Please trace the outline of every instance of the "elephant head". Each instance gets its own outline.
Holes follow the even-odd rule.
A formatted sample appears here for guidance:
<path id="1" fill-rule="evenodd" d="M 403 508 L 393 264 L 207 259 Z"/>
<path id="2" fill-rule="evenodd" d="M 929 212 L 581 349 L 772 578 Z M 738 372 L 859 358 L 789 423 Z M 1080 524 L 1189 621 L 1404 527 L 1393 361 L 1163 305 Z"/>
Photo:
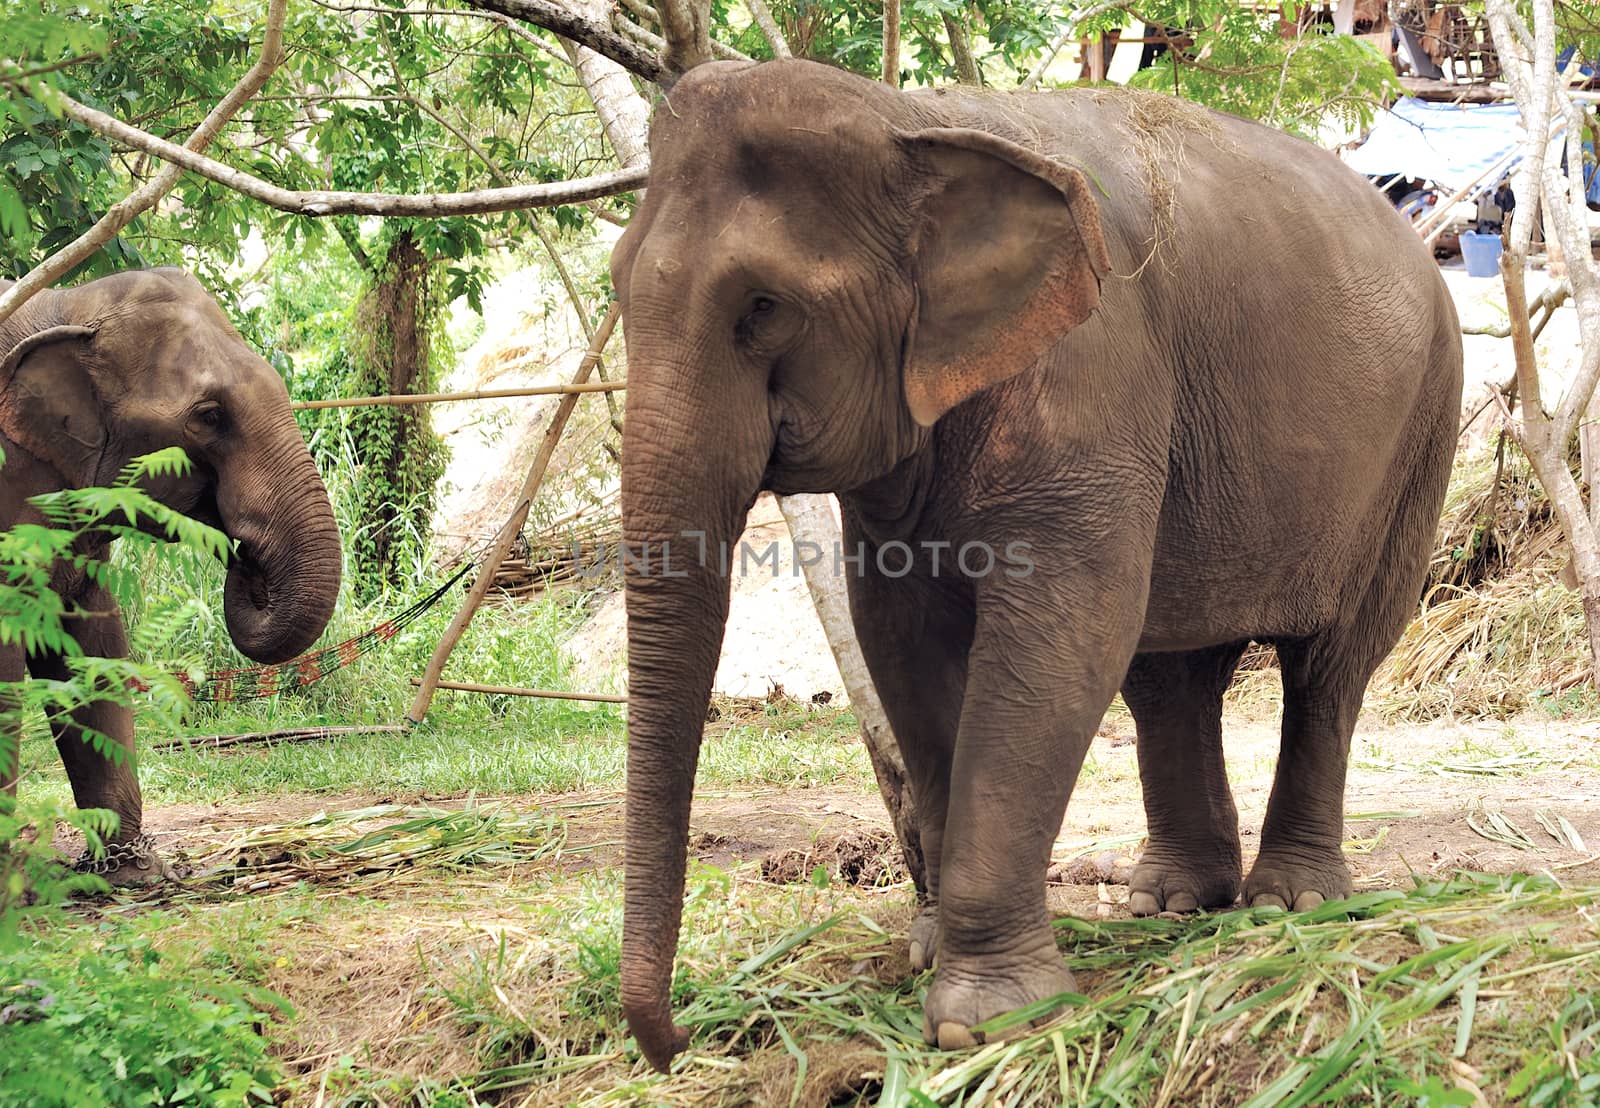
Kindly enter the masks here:
<path id="1" fill-rule="evenodd" d="M 718 550 L 735 541 L 756 493 L 848 491 L 885 475 L 929 443 L 932 424 L 973 394 L 1025 370 L 1098 305 L 1100 275 L 1110 267 L 1095 200 L 1082 173 L 986 132 L 948 125 L 939 97 L 915 97 L 811 62 L 789 61 L 753 66 L 719 62 L 695 68 L 674 87 L 652 122 L 649 194 L 612 254 L 612 275 L 622 303 L 629 365 L 622 483 L 630 679 L 623 1005 L 646 1058 L 664 1068 L 686 1037 L 670 1019 L 669 992 L 681 916 L 690 800 L 702 728 L 727 614 L 729 585 Z"/>
<path id="2" fill-rule="evenodd" d="M 162 269 L 112 275 L 72 289 L 40 293 L 0 329 L 0 437 L 48 471 L 55 488 L 110 484 L 133 457 L 180 445 L 195 464 L 189 475 L 152 482 L 148 490 L 160 503 L 218 528 L 237 542 L 225 586 L 225 614 L 231 638 L 243 654 L 265 664 L 287 660 L 308 649 L 326 626 L 338 595 L 341 570 L 339 534 L 323 484 L 290 409 L 289 397 L 278 373 L 250 349 L 199 283 L 180 270 Z"/>

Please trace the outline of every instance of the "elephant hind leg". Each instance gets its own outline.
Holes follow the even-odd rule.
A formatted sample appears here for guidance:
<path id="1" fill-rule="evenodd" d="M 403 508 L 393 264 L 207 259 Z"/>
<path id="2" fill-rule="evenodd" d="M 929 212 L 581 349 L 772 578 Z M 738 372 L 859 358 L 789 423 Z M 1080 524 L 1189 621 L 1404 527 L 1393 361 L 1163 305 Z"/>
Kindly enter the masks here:
<path id="1" fill-rule="evenodd" d="M 1342 853 L 1345 782 L 1350 744 L 1368 682 L 1415 612 L 1448 475 L 1455 428 L 1453 408 L 1430 440 L 1424 441 L 1371 576 L 1334 625 L 1308 638 L 1277 644 L 1283 680 L 1284 707 L 1280 753 L 1261 838 L 1261 850 L 1245 882 L 1244 901 L 1253 906 L 1275 905 L 1302 911 L 1352 892 L 1351 877 Z"/>
<path id="2" fill-rule="evenodd" d="M 1222 698 L 1247 643 L 1243 641 L 1190 652 L 1135 655 L 1121 690 L 1137 725 L 1137 749 L 1150 841 L 1130 879 L 1130 908 L 1134 915 L 1151 915 L 1166 911 L 1183 912 L 1231 906 L 1239 892 L 1242 872 L 1237 813 L 1226 776 L 1221 729 Z"/>

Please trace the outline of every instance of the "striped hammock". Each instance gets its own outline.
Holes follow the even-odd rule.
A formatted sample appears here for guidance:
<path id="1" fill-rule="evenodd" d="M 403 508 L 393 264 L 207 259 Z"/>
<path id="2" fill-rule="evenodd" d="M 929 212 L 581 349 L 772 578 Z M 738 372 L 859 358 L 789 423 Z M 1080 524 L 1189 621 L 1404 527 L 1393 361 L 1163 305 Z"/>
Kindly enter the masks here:
<path id="1" fill-rule="evenodd" d="M 194 701 L 211 703 L 243 701 L 262 698 L 305 687 L 351 664 L 395 636 L 435 604 L 478 564 L 475 557 L 465 562 L 452 577 L 432 592 L 394 617 L 343 642 L 276 665 L 211 671 L 198 684 L 186 674 L 175 675 Z"/>

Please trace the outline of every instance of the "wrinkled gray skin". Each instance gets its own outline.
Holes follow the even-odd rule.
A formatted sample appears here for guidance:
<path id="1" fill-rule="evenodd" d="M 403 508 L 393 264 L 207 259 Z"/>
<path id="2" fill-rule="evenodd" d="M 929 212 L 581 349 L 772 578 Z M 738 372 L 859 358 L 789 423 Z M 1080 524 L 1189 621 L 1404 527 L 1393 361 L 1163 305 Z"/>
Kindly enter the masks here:
<path id="1" fill-rule="evenodd" d="M 909 94 L 807 62 L 704 65 L 685 76 L 654 115 L 649 196 L 612 255 L 630 357 L 623 478 L 624 532 L 635 553 L 672 542 L 671 574 L 628 563 L 630 705 L 622 1003 L 644 1055 L 663 1068 L 687 1039 L 669 1013 L 693 775 L 730 592 L 714 552 L 735 537 L 757 490 L 838 492 L 848 552 L 865 543 L 865 569 L 846 568 L 856 631 L 913 779 L 934 902 L 912 928 L 913 963 L 938 967 L 925 1001 L 925 1035 L 947 1048 L 973 1042 L 972 1025 L 1074 987 L 1049 930 L 1042 876 L 1084 753 L 1109 702 L 1120 689 L 1135 716 L 1150 843 L 1131 881 L 1137 914 L 1248 904 L 1307 908 L 1352 888 L 1339 848 L 1347 749 L 1366 683 L 1414 610 L 1453 452 L 1462 379 L 1457 317 L 1428 251 L 1375 190 L 1324 152 L 1268 129 L 1161 98 L 1097 89 L 1010 96 L 949 91 Z M 1285 704 L 1281 754 L 1256 862 L 1246 877 L 1220 743 L 1220 698 L 1248 641 L 1273 642 L 1282 662 Z M 969 553 L 970 577 L 952 565 L 966 543 L 986 543 L 997 564 Z M 704 568 L 691 564 L 700 541 L 714 553 Z"/>
<path id="2" fill-rule="evenodd" d="M 167 447 L 182 446 L 195 464 L 191 474 L 148 484 L 148 492 L 167 506 L 222 530 L 239 543 L 239 555 L 228 568 L 224 610 L 231 638 L 243 654 L 262 663 L 291 659 L 312 645 L 328 623 L 340 587 L 340 539 L 325 489 L 290 410 L 288 394 L 276 371 L 248 347 L 198 281 L 178 270 L 160 269 L 114 275 L 70 289 L 39 293 L 0 328 L 0 445 L 6 457 L 0 475 L 0 529 L 42 519 L 26 500 L 40 493 L 113 483 L 130 459 Z M 114 844 L 140 836 L 143 807 L 133 757 L 133 719 L 126 708 L 97 703 L 54 730 L 79 808 L 109 808 L 121 818 Z M 69 621 L 69 630 L 89 656 L 125 657 L 128 647 L 120 612 L 104 588 L 63 566 L 51 584 L 81 615 Z M 25 656 L 21 646 L 0 646 L 0 680 L 65 677 L 64 661 L 53 653 Z M 118 764 L 96 753 L 80 736 L 79 726 L 96 729 L 122 745 L 130 757 Z M 148 879 L 161 867 L 128 864 L 107 875 L 115 883 Z M 14 767 L 0 765 L 0 781 L 14 789 Z M 105 543 L 85 553 L 105 555 Z M 14 713 L 0 725 L 18 726 Z"/>

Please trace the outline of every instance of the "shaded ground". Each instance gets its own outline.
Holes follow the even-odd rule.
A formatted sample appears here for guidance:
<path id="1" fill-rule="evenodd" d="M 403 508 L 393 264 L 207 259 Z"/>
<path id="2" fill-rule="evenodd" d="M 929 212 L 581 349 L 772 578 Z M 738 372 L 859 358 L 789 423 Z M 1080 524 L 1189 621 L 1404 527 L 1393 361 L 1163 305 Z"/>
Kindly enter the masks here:
<path id="1" fill-rule="evenodd" d="M 1356 734 L 1346 801 L 1347 854 L 1360 889 L 1405 885 L 1411 872 L 1435 874 L 1462 869 L 1499 873 L 1552 869 L 1581 881 L 1600 881 L 1600 723 L 1526 719 L 1511 725 L 1474 723 L 1360 728 Z M 879 799 L 856 784 L 811 789 L 746 789 L 697 792 L 691 824 L 691 853 L 700 861 L 723 868 L 809 850 L 889 827 Z M 1091 751 L 1056 844 L 1057 859 L 1108 851 L 1136 855 L 1144 823 L 1131 721 L 1110 717 Z M 170 806 L 147 811 L 145 825 L 166 852 L 198 863 L 242 829 L 386 802 L 456 807 L 462 802 L 392 793 L 381 796 L 348 794 Z M 545 811 L 566 823 L 568 844 L 559 867 L 569 873 L 621 865 L 623 798 L 617 789 L 556 795 L 475 798 L 477 803 L 504 802 L 517 811 Z M 1228 757 L 1248 864 L 1267 801 L 1278 740 L 1276 723 L 1232 717 L 1227 726 Z M 1053 888 L 1052 901 L 1059 910 L 1092 915 L 1101 901 L 1095 888 Z M 1519 830 L 1528 840 L 1521 848 L 1510 842 Z M 63 850 L 78 846 L 63 838 Z"/>

